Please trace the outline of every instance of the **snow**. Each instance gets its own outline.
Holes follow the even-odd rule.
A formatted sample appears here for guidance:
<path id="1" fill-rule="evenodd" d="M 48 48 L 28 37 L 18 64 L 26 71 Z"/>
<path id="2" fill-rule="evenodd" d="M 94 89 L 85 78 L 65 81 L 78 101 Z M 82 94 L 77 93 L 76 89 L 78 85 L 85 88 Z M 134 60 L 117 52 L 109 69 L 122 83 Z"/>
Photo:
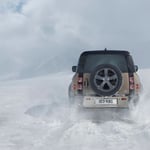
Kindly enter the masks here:
<path id="1" fill-rule="evenodd" d="M 113 115 L 105 120 L 96 121 L 88 118 L 88 120 L 86 115 L 82 117 L 75 113 L 75 109 L 70 110 L 67 97 L 68 87 L 72 77 L 72 73 L 66 72 L 57 73 L 39 77 L 21 80 L 1 81 L 0 84 L 0 107 L 1 105 L 0 114 L 0 150 L 64 150 L 113 150 L 117 149 L 122 150 L 150 150 L 150 120 L 149 115 L 150 111 L 149 107 L 150 85 L 150 70 L 140 70 L 139 74 L 143 84 L 144 89 L 138 106 L 132 110 L 130 116 L 120 119 L 115 119 Z"/>

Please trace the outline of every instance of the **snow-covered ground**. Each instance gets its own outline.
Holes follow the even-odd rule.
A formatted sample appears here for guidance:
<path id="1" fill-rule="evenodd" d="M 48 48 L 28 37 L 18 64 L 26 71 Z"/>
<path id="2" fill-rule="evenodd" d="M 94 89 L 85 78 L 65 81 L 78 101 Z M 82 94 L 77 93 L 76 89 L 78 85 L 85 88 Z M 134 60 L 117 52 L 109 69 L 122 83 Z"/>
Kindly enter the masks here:
<path id="1" fill-rule="evenodd" d="M 143 83 L 144 90 L 137 108 L 133 109 L 130 116 L 126 119 L 120 120 L 111 118 L 107 120 L 99 122 L 94 122 L 93 120 L 83 119 L 77 120 L 80 117 L 71 112 L 68 106 L 67 92 L 68 86 L 71 80 L 72 74 L 67 72 L 63 73 L 49 74 L 51 75 L 24 80 L 0 81 L 0 86 L 0 150 L 71 150 L 117 150 L 150 150 L 150 116 L 149 118 L 150 110 L 150 77 L 150 70 L 140 70 L 140 77 Z"/>

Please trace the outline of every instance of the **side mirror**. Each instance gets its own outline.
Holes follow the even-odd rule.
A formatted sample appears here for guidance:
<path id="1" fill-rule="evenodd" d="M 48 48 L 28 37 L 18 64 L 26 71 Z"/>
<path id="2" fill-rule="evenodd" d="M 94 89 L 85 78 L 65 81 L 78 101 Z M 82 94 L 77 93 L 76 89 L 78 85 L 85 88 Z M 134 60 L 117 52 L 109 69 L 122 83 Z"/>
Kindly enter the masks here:
<path id="1" fill-rule="evenodd" d="M 138 69 L 138 66 L 136 64 L 135 66 L 135 70 L 137 73 Z"/>
<path id="2" fill-rule="evenodd" d="M 77 66 L 72 66 L 72 72 L 76 72 L 77 70 Z"/>

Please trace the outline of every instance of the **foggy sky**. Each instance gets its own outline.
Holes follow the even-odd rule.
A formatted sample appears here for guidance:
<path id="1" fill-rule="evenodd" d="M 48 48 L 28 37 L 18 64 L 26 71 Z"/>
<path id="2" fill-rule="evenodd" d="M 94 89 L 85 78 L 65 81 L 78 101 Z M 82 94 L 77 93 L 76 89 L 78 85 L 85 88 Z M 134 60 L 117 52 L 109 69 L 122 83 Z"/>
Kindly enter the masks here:
<path id="1" fill-rule="evenodd" d="M 150 53 L 150 24 L 149 17 L 150 11 L 149 7 L 150 3 L 148 0 L 120 0 L 122 1 L 115 0 L 111 1 L 105 0 L 35 0 L 0 0 L 0 75 L 11 74 L 19 74 L 19 76 L 30 74 L 43 74 L 55 71 L 67 70 L 71 68 L 71 66 L 77 63 L 77 59 L 79 55 L 83 50 L 98 49 L 102 49 L 106 48 L 110 49 L 129 50 L 135 59 L 135 63 L 139 65 L 140 68 L 146 68 L 150 67 L 149 57 Z"/>

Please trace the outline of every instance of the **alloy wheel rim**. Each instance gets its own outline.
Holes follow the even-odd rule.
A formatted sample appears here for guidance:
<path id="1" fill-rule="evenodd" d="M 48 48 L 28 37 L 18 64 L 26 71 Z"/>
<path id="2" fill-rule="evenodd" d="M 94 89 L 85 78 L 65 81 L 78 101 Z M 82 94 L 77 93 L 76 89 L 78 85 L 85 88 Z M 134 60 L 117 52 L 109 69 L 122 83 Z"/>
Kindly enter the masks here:
<path id="1" fill-rule="evenodd" d="M 118 78 L 117 74 L 113 69 L 109 68 L 105 68 L 98 70 L 95 74 L 94 79 L 94 83 L 97 89 L 104 92 L 109 92 L 113 90 L 117 87 L 118 83 Z"/>

